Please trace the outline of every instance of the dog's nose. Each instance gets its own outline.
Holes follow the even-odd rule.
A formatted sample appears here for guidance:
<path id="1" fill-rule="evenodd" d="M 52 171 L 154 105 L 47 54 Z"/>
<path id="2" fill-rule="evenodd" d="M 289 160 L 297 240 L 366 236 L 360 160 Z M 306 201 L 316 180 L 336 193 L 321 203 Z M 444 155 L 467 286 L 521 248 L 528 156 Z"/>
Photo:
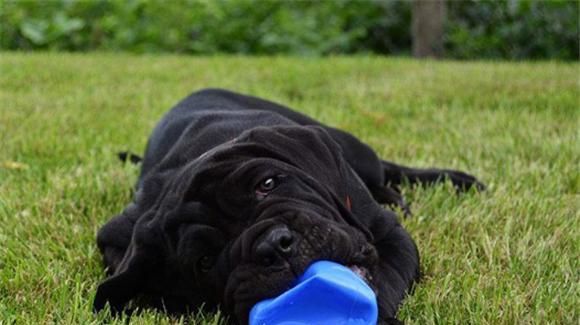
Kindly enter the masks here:
<path id="1" fill-rule="evenodd" d="M 259 261 L 266 265 L 272 265 L 277 261 L 289 256 L 292 254 L 294 238 L 290 230 L 285 226 L 278 227 L 271 230 L 263 237 L 256 247 L 255 253 Z"/>

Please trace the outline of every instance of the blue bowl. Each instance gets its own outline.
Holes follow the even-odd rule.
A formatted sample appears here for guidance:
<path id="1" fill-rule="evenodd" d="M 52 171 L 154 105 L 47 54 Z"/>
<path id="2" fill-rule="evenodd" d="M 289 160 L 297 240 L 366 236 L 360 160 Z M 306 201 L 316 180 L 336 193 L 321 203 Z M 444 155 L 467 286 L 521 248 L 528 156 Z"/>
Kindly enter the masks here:
<path id="1" fill-rule="evenodd" d="M 376 325 L 378 313 L 376 297 L 372 289 L 357 275 L 347 267 L 330 261 L 319 261 L 312 264 L 298 280 L 295 286 L 277 297 L 259 302 L 251 309 L 249 325 Z"/>

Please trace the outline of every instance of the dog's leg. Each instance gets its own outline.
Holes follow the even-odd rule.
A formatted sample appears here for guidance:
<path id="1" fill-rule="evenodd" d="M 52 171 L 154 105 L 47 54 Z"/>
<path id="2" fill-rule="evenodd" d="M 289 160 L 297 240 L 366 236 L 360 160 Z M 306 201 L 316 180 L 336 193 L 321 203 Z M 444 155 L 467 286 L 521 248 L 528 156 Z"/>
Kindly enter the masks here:
<path id="1" fill-rule="evenodd" d="M 390 184 L 393 186 L 398 186 L 407 181 L 412 185 L 415 184 L 422 184 L 429 185 L 445 181 L 447 178 L 451 181 L 455 188 L 461 191 L 469 190 L 472 186 L 479 190 L 483 190 L 487 187 L 473 176 L 461 171 L 445 169 L 434 169 L 436 168 L 424 169 L 412 168 L 395 164 L 387 161 L 382 161 L 383 170 L 386 184 Z"/>
<path id="2" fill-rule="evenodd" d="M 389 186 L 367 185 L 374 199 L 380 204 L 385 204 L 390 206 L 394 208 L 400 208 L 402 211 L 405 217 L 409 217 L 412 215 L 409 207 L 406 203 L 403 197 L 400 192 L 393 188 Z"/>
<path id="3" fill-rule="evenodd" d="M 373 243 L 377 250 L 380 260 L 378 267 L 373 274 L 374 282 L 378 287 L 379 297 L 379 320 L 378 324 L 398 324 L 396 318 L 396 314 L 402 302 L 407 294 L 411 291 L 414 284 L 419 280 L 420 274 L 419 266 L 420 264 L 418 251 L 416 246 L 407 231 L 398 223 L 393 226 L 393 222 L 396 218 L 395 214 L 390 211 L 383 210 L 380 217 L 375 219 L 371 225 L 374 238 Z"/>
<path id="4" fill-rule="evenodd" d="M 97 244 L 103 256 L 103 261 L 107 269 L 107 274 L 113 274 L 126 253 L 125 252 L 131 241 L 133 230 L 137 216 L 134 212 L 136 211 L 136 205 L 131 202 L 122 213 L 112 218 L 97 232 Z"/>

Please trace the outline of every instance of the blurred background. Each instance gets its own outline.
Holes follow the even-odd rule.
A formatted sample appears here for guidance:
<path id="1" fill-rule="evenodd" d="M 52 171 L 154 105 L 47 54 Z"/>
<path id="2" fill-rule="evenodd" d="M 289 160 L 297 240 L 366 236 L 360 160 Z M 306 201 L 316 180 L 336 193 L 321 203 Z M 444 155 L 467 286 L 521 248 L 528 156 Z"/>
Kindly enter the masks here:
<path id="1" fill-rule="evenodd" d="M 523 0 L 495 1 L 264 1 L 231 0 L 227 1 L 124 1 L 78 1 L 64 0 L 42 1 L 16 1 L 0 0 L 0 50 L 124 51 L 141 53 L 164 52 L 206 55 L 220 53 L 319 56 L 341 54 L 368 54 L 465 59 L 536 59 L 579 60 L 579 1 L 545 1 Z"/>

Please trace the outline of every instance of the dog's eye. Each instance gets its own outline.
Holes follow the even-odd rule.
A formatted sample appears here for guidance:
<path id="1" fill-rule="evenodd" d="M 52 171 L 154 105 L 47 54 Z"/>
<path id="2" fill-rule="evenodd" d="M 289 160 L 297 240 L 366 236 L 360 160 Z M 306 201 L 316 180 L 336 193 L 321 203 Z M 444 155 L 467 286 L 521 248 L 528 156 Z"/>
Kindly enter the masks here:
<path id="1" fill-rule="evenodd" d="M 198 261 L 198 268 L 201 272 L 206 273 L 210 271 L 210 270 L 213 266 L 215 262 L 215 258 L 212 256 L 202 256 Z"/>
<path id="2" fill-rule="evenodd" d="M 278 184 L 278 181 L 276 177 L 270 177 L 263 180 L 256 186 L 255 193 L 256 197 L 260 200 L 264 199 L 269 193 L 270 192 L 276 188 Z"/>
<path id="3" fill-rule="evenodd" d="M 280 185 L 282 180 L 286 178 L 286 175 L 282 174 L 279 174 L 274 176 L 268 177 L 264 179 L 257 184 L 255 188 L 255 194 L 257 199 L 260 200 L 264 199 L 268 194 L 274 190 Z"/>
<path id="4" fill-rule="evenodd" d="M 261 182 L 259 186 L 259 190 L 263 192 L 267 192 L 271 191 L 276 187 L 277 183 L 275 179 L 273 178 L 267 178 Z"/>

